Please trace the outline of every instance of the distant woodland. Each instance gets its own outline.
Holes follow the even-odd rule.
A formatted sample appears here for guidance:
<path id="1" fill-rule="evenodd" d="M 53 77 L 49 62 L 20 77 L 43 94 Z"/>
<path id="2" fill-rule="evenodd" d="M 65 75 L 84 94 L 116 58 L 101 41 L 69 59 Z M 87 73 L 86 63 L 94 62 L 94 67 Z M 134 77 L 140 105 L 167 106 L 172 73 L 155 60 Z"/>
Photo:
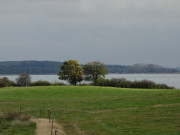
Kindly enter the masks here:
<path id="1" fill-rule="evenodd" d="M 10 61 L 6 62 L 0 62 L 0 74 L 3 75 L 27 73 L 30 74 L 57 74 L 59 71 L 60 66 L 64 63 L 63 62 L 45 61 Z M 158 65 L 152 64 L 135 64 L 133 65 L 128 66 L 120 65 L 106 65 L 109 71 L 109 73 L 119 73 L 123 74 L 128 73 L 126 74 L 135 73 L 176 73 L 180 72 L 180 68 L 174 69 L 176 68 L 166 68 Z"/>

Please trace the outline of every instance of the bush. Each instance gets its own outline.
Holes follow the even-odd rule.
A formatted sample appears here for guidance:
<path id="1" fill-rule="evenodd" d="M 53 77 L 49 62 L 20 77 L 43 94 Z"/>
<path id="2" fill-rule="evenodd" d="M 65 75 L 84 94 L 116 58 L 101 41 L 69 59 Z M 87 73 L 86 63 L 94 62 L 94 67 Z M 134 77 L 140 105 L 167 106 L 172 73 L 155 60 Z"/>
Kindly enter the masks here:
<path id="1" fill-rule="evenodd" d="M 141 80 L 143 81 L 135 81 L 133 82 L 131 87 L 134 88 L 149 88 L 150 89 L 157 88 L 157 84 L 154 83 L 154 82 L 146 80 Z"/>
<path id="2" fill-rule="evenodd" d="M 168 86 L 165 84 L 157 84 L 157 88 L 162 89 L 174 89 L 176 88 Z"/>
<path id="3" fill-rule="evenodd" d="M 18 113 L 14 112 L 8 112 L 4 114 L 5 118 L 9 120 L 12 120 L 18 117 L 20 115 Z"/>
<path id="4" fill-rule="evenodd" d="M 16 120 L 12 122 L 11 125 L 15 128 L 24 126 L 28 126 L 32 123 L 29 121 L 24 121 Z"/>
<path id="5" fill-rule="evenodd" d="M 31 82 L 31 86 L 50 86 L 51 84 L 51 83 L 47 81 L 40 80 L 32 83 Z"/>
<path id="6" fill-rule="evenodd" d="M 101 78 L 97 80 L 97 85 L 100 86 L 111 86 L 111 81 L 108 79 Z"/>
<path id="7" fill-rule="evenodd" d="M 0 78 L 0 87 L 6 87 L 9 86 L 7 87 L 11 86 L 15 86 L 15 82 L 14 82 L 10 80 L 6 77 L 2 77 L 4 78 Z"/>
<path id="8" fill-rule="evenodd" d="M 67 85 L 62 82 L 55 82 L 50 85 L 55 86 L 64 86 Z"/>
<path id="9" fill-rule="evenodd" d="M 8 112 L 4 114 L 4 117 L 9 120 L 14 120 L 15 119 L 23 121 L 29 121 L 30 120 L 30 116 L 25 114 L 21 114 L 20 116 L 20 113 L 14 112 Z"/>
<path id="10" fill-rule="evenodd" d="M 79 86 L 91 86 L 91 84 L 89 83 L 83 83 L 79 84 Z"/>
<path id="11" fill-rule="evenodd" d="M 174 87 L 167 86 L 166 84 L 157 84 L 151 81 L 147 80 L 138 81 L 134 81 L 134 82 L 126 80 L 127 79 L 121 78 L 117 79 L 117 78 L 108 79 L 104 79 L 100 78 L 102 79 L 98 79 L 97 85 L 100 86 L 109 86 L 113 87 L 128 88 L 143 88 L 147 89 L 145 88 L 150 89 L 174 89 Z"/>
<path id="12" fill-rule="evenodd" d="M 24 121 L 29 121 L 30 120 L 30 116 L 25 114 L 21 114 L 23 115 L 19 115 L 18 118 L 19 120 Z"/>
<path id="13" fill-rule="evenodd" d="M 6 85 L 7 86 L 15 86 L 15 82 L 10 80 L 6 77 L 4 77 L 2 78 L 4 82 Z"/>
<path id="14" fill-rule="evenodd" d="M 6 85 L 3 80 L 4 79 L 0 79 L 0 88 L 5 87 L 6 87 Z"/>
<path id="15" fill-rule="evenodd" d="M 131 81 L 127 81 L 125 78 L 121 78 L 117 79 L 116 78 L 112 78 L 111 81 L 111 86 L 114 87 L 128 88 L 130 87 L 132 82 Z"/>

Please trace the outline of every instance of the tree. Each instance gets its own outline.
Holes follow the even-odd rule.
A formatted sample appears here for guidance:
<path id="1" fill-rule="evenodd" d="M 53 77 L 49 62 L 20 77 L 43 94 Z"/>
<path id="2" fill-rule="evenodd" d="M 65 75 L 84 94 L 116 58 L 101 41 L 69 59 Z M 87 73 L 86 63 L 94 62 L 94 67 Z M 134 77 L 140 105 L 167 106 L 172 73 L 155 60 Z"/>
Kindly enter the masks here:
<path id="1" fill-rule="evenodd" d="M 70 84 L 75 85 L 79 82 L 81 82 L 83 79 L 83 70 L 81 66 L 78 62 L 77 60 L 67 60 L 69 61 L 65 61 L 60 68 L 60 72 L 58 74 L 60 80 L 67 80 Z"/>
<path id="2" fill-rule="evenodd" d="M 93 81 L 96 86 L 97 84 L 97 82 L 99 78 L 104 78 L 107 73 L 108 73 L 108 70 L 106 66 L 102 63 L 98 61 L 92 61 L 94 62 L 90 62 L 86 64 L 83 66 L 84 74 L 84 79 L 87 81 Z"/>
<path id="3" fill-rule="evenodd" d="M 10 86 L 15 86 L 15 82 L 14 82 L 10 80 L 6 77 L 2 77 L 4 78 L 0 78 L 1 85 L 3 82 L 4 84 L 4 85 L 9 87 Z"/>
<path id="4" fill-rule="evenodd" d="M 31 79 L 30 75 L 26 73 L 23 73 L 20 75 L 19 76 L 16 80 L 17 85 L 20 86 L 29 86 L 31 83 Z"/>
<path id="5" fill-rule="evenodd" d="M 0 79 L 0 88 L 5 87 L 6 87 L 6 84 L 5 84 L 3 79 L 1 77 Z"/>

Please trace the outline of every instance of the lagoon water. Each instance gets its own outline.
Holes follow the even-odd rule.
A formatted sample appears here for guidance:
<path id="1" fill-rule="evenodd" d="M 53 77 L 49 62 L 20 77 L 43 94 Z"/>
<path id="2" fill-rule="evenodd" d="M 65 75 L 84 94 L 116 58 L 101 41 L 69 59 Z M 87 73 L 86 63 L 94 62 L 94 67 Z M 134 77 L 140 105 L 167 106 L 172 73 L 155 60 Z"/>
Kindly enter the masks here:
<path id="1" fill-rule="evenodd" d="M 134 81 L 135 80 L 150 80 L 155 82 L 156 83 L 163 83 L 176 88 L 180 89 L 180 74 L 109 74 L 105 77 L 108 79 L 113 78 L 124 78 L 128 80 Z M 50 82 L 61 82 L 68 83 L 65 81 L 59 80 L 57 75 L 31 75 L 32 82 L 40 80 L 46 80 Z M 18 76 L 19 75 L 0 75 L 0 78 L 4 77 L 8 77 L 11 80 L 15 81 Z"/>

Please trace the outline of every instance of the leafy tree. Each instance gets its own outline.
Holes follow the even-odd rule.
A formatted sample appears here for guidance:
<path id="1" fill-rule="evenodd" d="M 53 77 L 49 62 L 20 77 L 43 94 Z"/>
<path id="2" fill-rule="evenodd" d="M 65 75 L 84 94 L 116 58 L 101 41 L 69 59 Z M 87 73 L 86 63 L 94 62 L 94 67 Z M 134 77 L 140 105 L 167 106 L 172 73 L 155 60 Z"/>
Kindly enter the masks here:
<path id="1" fill-rule="evenodd" d="M 29 86 L 31 83 L 31 79 L 30 75 L 26 73 L 23 73 L 20 75 L 19 76 L 16 80 L 17 85 L 20 86 Z"/>
<path id="2" fill-rule="evenodd" d="M 83 66 L 84 74 L 84 79 L 87 81 L 93 81 L 96 86 L 97 84 L 97 82 L 99 78 L 104 78 L 107 73 L 108 73 L 108 70 L 106 66 L 102 63 L 98 61 L 92 61 L 94 62 L 90 62 L 86 64 Z"/>
<path id="3" fill-rule="evenodd" d="M 2 81 L 5 85 L 6 86 L 15 86 L 15 82 L 8 79 L 7 77 L 4 77 L 1 79 Z"/>
<path id="4" fill-rule="evenodd" d="M 0 79 L 0 88 L 5 87 L 6 87 L 6 84 L 5 84 L 3 79 L 1 77 Z"/>
<path id="5" fill-rule="evenodd" d="M 59 79 L 63 80 L 67 80 L 70 84 L 75 85 L 79 82 L 81 82 L 83 79 L 83 70 L 81 66 L 80 65 L 77 60 L 68 60 L 67 62 L 66 60 L 60 68 L 60 72 L 58 73 Z"/>

